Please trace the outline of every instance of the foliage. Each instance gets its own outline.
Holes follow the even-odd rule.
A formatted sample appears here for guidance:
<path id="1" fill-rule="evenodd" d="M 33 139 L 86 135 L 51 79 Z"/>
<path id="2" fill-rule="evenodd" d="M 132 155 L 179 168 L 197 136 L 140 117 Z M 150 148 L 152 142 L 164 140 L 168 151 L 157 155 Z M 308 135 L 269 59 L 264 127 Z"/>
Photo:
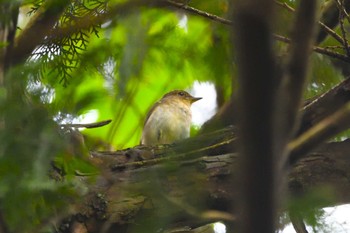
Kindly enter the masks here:
<path id="1" fill-rule="evenodd" d="M 171 12 L 150 9 L 135 13 L 120 19 L 116 27 L 113 22 L 99 31 L 100 37 L 90 37 L 89 48 L 80 57 L 80 64 L 70 75 L 68 87 L 54 86 L 55 96 L 53 103 L 60 110 L 69 109 L 68 113 L 78 115 L 92 109 L 97 111 L 100 119 L 112 118 L 114 120 L 111 126 L 91 131 L 87 131 L 86 134 L 100 137 L 118 148 L 132 146 L 138 143 L 145 113 L 154 102 L 161 97 L 164 92 L 174 89 L 188 89 L 195 80 L 203 81 L 220 82 L 228 94 L 229 92 L 227 81 L 231 70 L 226 64 L 228 50 L 223 43 L 228 34 L 221 25 L 217 30 L 203 19 Z M 55 80 L 66 73 L 49 73 L 43 81 L 48 80 Z M 179 22 L 185 18 L 189 17 L 187 25 L 180 27 Z M 65 101 L 67 95 L 74 103 Z M 81 106 L 85 109 L 71 109 Z M 214 36 L 210 33 L 219 34 Z"/>

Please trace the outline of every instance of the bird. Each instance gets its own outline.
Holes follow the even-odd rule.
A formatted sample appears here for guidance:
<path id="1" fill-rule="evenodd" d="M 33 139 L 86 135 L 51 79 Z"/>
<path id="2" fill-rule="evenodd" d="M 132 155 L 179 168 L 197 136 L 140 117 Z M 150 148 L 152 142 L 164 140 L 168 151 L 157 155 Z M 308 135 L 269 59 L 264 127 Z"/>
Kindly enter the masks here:
<path id="1" fill-rule="evenodd" d="M 192 119 L 191 106 L 193 103 L 203 98 L 200 97 L 193 97 L 188 92 L 181 90 L 173 90 L 165 95 L 151 107 L 146 117 L 141 138 L 141 145 L 147 145 L 168 144 L 190 137 L 190 128 Z"/>

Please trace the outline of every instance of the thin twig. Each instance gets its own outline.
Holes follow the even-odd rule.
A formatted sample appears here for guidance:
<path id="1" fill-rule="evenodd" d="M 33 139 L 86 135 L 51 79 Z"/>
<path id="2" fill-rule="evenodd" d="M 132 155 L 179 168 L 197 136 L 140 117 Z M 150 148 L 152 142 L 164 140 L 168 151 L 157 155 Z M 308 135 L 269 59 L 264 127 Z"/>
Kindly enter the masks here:
<path id="1" fill-rule="evenodd" d="M 129 3 L 119 4 L 114 7 L 107 13 L 103 13 L 98 16 L 86 18 L 83 17 L 78 20 L 74 22 L 74 27 L 67 27 L 63 26 L 53 30 L 50 34 L 51 37 L 67 37 L 73 34 L 78 30 L 90 28 L 93 25 L 100 24 L 102 23 L 114 15 L 121 13 L 125 14 L 127 10 L 135 9 L 135 7 L 150 4 L 152 3 L 154 6 L 161 7 L 169 7 L 169 5 L 183 10 L 190 13 L 204 17 L 217 22 L 221 23 L 225 25 L 233 25 L 233 22 L 227 19 L 218 16 L 213 14 L 208 13 L 186 5 L 169 0 L 165 0 L 167 4 L 161 3 L 163 1 L 153 1 L 149 0 L 145 1 L 136 0 Z M 350 60 L 345 56 L 341 54 L 331 51 L 326 50 L 320 47 L 315 46 L 314 51 L 346 62 L 350 62 Z M 287 38 L 280 35 L 275 34 L 274 37 L 278 40 L 283 42 L 290 43 L 290 39 Z M 340 35 L 337 37 L 331 30 L 327 30 L 330 34 L 336 37 L 341 39 Z M 33 44 L 33 47 L 37 46 L 39 44 Z M 27 35 L 22 37 L 27 38 Z M 342 41 L 339 42 L 343 43 Z"/>
<path id="2" fill-rule="evenodd" d="M 344 12 L 343 6 L 343 2 L 340 2 L 336 1 L 339 11 L 339 21 L 340 27 L 342 34 L 342 35 L 344 42 L 344 49 L 348 57 L 350 57 L 350 51 L 347 39 L 346 32 L 344 26 L 344 19 L 346 12 Z"/>
<path id="3" fill-rule="evenodd" d="M 315 47 L 313 48 L 315 52 L 326 55 L 330 57 L 332 57 L 343 61 L 348 63 L 350 62 L 350 58 L 342 54 L 332 51 L 325 49 L 321 47 Z"/>
<path id="4" fill-rule="evenodd" d="M 332 51 L 326 49 L 321 47 L 315 46 L 313 46 L 313 50 L 318 53 L 326 55 L 343 61 L 348 63 L 350 62 L 350 58 L 342 54 Z M 287 43 L 291 43 L 291 39 L 277 34 L 275 34 L 273 35 L 276 40 Z"/>
<path id="5" fill-rule="evenodd" d="M 197 15 L 199 15 L 212 20 L 218 22 L 222 23 L 226 25 L 232 25 L 232 21 L 228 20 L 213 14 L 211 14 L 189 6 L 169 0 L 166 0 L 167 3 L 169 3 L 169 5 L 179 8 L 186 11 L 187 12 Z"/>
<path id="6" fill-rule="evenodd" d="M 339 42 L 343 45 L 346 45 L 343 43 L 345 43 L 342 37 L 339 35 L 337 33 L 322 22 L 320 21 L 318 21 L 318 23 L 321 27 L 323 29 L 330 35 Z M 284 3 L 277 1 L 275 1 L 276 4 L 280 6 L 285 8 L 286 9 L 290 12 L 295 12 L 295 9 L 291 7 L 291 6 L 284 2 Z"/>
<path id="7" fill-rule="evenodd" d="M 60 124 L 61 127 L 65 127 L 65 128 L 69 127 L 74 128 L 95 128 L 104 126 L 110 123 L 111 122 L 113 121 L 111 120 L 107 120 L 103 121 L 91 123 L 83 124 Z"/>
<path id="8" fill-rule="evenodd" d="M 193 14 L 201 16 L 226 25 L 233 25 L 233 22 L 224 18 L 199 10 L 195 8 L 178 3 L 168 0 L 166 1 L 173 6 L 181 9 Z M 326 55 L 333 58 L 341 60 L 348 63 L 350 62 L 350 59 L 346 56 L 339 53 L 322 48 L 323 47 L 314 46 L 313 49 L 315 52 Z M 324 29 L 329 33 L 338 41 L 343 44 L 344 43 L 341 37 L 336 33 L 325 25 L 323 24 L 325 26 Z M 273 34 L 274 38 L 279 41 L 287 43 L 289 43 L 292 41 L 288 38 L 277 34 Z"/>
<path id="9" fill-rule="evenodd" d="M 294 14 L 295 11 L 296 10 L 287 4 L 288 3 L 283 2 L 283 3 L 276 0 L 274 2 L 278 5 L 285 8 L 286 9 L 290 12 L 293 12 Z"/>
<path id="10" fill-rule="evenodd" d="M 337 50 L 342 49 L 345 47 L 341 46 L 325 46 L 324 49 L 328 49 Z"/>
<path id="11" fill-rule="evenodd" d="M 346 16 L 347 19 L 350 24 L 350 17 L 346 10 L 344 6 L 344 1 L 340 2 L 339 0 L 335 0 L 336 3 L 338 7 L 339 11 L 339 14 L 341 11 L 343 15 Z"/>
<path id="12" fill-rule="evenodd" d="M 339 42 L 340 42 L 343 46 L 345 42 L 344 42 L 343 38 L 339 35 L 333 30 L 322 22 L 320 21 L 318 21 L 319 25 L 330 35 Z"/>

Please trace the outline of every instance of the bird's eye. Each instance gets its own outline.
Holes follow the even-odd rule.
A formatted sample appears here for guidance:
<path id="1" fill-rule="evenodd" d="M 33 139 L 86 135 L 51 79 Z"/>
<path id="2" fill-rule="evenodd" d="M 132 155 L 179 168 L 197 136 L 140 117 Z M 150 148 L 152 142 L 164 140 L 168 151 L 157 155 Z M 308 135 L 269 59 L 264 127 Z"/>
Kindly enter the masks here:
<path id="1" fill-rule="evenodd" d="M 178 95 L 180 96 L 184 96 L 186 94 L 183 92 L 179 92 Z"/>

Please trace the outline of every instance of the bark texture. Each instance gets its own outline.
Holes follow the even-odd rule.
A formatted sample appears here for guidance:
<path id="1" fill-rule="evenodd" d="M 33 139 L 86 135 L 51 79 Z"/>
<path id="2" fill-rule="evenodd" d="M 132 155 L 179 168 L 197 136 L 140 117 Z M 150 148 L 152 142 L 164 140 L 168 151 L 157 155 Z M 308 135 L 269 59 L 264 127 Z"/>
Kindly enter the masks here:
<path id="1" fill-rule="evenodd" d="M 102 172 L 94 185 L 90 186 L 90 191 L 77 209 L 76 214 L 61 228 L 61 232 L 81 232 L 82 227 L 87 232 L 101 232 L 101 228 L 106 232 L 143 232 L 138 226 L 144 226 L 145 216 L 150 216 L 145 219 L 157 219 L 158 223 L 151 226 L 157 229 L 168 229 L 185 226 L 189 229 L 211 222 L 220 221 L 234 222 L 239 215 L 236 211 L 238 185 L 240 179 L 237 175 L 236 167 L 238 154 L 228 149 L 235 144 L 234 128 L 230 127 L 211 134 L 189 139 L 181 143 L 168 146 L 145 147 L 141 146 L 125 150 L 113 152 L 92 152 L 91 161 L 101 168 Z M 288 193 L 291 198 L 297 198 L 313 190 L 326 190 L 325 195 L 328 201 L 324 206 L 329 206 L 350 202 L 350 156 L 350 139 L 342 142 L 325 143 L 308 154 L 294 165 L 288 177 Z M 233 176 L 237 182 L 233 184 L 229 182 Z"/>

